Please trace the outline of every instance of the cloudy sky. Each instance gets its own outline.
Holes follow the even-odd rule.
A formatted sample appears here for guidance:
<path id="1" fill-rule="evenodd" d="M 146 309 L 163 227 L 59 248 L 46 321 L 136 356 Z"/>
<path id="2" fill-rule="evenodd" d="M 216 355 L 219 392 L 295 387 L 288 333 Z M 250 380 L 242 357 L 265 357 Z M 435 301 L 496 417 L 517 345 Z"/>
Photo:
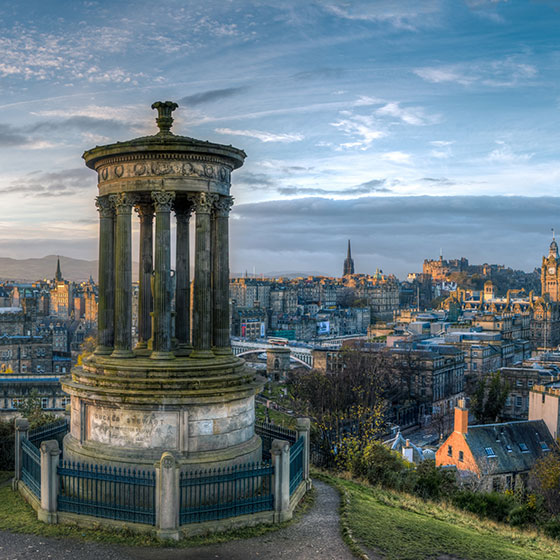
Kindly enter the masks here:
<path id="1" fill-rule="evenodd" d="M 421 0 L 261 0 L 55 1 L 0 2 L 0 256 L 35 257 L 55 253 L 94 260 L 97 251 L 96 178 L 82 163 L 81 154 L 92 146 L 156 132 L 151 102 L 169 99 L 179 102 L 174 132 L 244 148 L 248 155 L 245 166 L 233 174 L 232 271 L 303 271 L 340 274 L 348 237 L 352 239 L 357 271 L 372 272 L 377 268 L 402 276 L 421 269 L 423 258 L 467 256 L 472 262 L 495 262 L 532 271 L 547 248 L 552 226 L 560 230 L 560 202 L 555 198 L 560 185 L 560 1 Z"/>

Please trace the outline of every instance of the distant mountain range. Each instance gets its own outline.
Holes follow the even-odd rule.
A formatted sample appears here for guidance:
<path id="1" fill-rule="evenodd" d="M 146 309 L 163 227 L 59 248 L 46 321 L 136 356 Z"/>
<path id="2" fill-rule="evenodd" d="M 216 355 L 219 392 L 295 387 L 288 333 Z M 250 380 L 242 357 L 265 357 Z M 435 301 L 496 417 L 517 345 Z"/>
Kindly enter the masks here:
<path id="1" fill-rule="evenodd" d="M 4 281 L 9 280 L 30 282 L 45 279 L 53 279 L 55 276 L 58 256 L 54 255 L 49 255 L 41 258 L 18 259 L 6 258 L 0 257 L 0 280 Z M 92 276 L 95 281 L 97 281 L 97 270 L 98 266 L 97 261 L 91 261 L 60 256 L 61 270 L 64 279 L 77 282 L 86 281 Z"/>

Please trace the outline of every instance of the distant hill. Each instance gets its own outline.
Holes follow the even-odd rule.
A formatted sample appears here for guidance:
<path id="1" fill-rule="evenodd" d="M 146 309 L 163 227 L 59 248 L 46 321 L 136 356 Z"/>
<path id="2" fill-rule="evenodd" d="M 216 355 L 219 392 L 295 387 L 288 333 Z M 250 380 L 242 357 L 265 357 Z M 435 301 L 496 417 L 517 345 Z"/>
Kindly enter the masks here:
<path id="1" fill-rule="evenodd" d="M 277 271 L 272 271 L 270 272 L 261 273 L 257 274 L 247 273 L 247 278 L 277 278 L 281 277 L 288 278 L 293 278 L 315 276 L 328 276 L 330 275 L 320 272 L 299 272 Z M 231 273 L 231 277 L 235 278 L 239 278 L 244 277 L 246 273 Z"/>
<path id="2" fill-rule="evenodd" d="M 28 282 L 54 278 L 56 271 L 57 259 L 57 255 L 50 255 L 40 258 L 16 259 L 0 257 L 0 280 L 4 281 L 8 280 L 23 281 Z M 97 261 L 91 261 L 60 256 L 61 270 L 64 279 L 79 282 L 88 280 L 91 275 L 97 282 L 97 270 L 98 266 Z"/>

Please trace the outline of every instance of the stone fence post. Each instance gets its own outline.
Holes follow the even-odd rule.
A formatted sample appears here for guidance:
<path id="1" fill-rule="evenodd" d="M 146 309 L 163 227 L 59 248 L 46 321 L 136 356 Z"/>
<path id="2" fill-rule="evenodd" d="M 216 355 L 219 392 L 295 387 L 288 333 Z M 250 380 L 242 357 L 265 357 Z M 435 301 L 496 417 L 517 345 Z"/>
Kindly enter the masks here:
<path id="1" fill-rule="evenodd" d="M 16 418 L 14 423 L 15 427 L 15 439 L 14 443 L 15 447 L 14 449 L 15 473 L 12 482 L 12 487 L 14 491 L 17 490 L 19 480 L 21 479 L 22 459 L 21 438 L 27 438 L 29 429 L 29 423 L 27 419 L 23 418 Z"/>
<path id="2" fill-rule="evenodd" d="M 271 445 L 271 452 L 274 468 L 274 498 L 275 522 L 281 522 L 291 518 L 290 503 L 290 449 L 289 442 L 284 440 L 274 439 Z"/>
<path id="3" fill-rule="evenodd" d="M 160 538 L 178 540 L 180 539 L 179 526 L 179 509 L 180 505 L 179 498 L 180 489 L 179 480 L 179 471 L 177 463 L 174 456 L 168 452 L 164 452 L 159 462 L 155 464 L 156 472 L 156 521 L 157 533 Z"/>
<path id="4" fill-rule="evenodd" d="M 298 440 L 300 437 L 304 437 L 303 454 L 303 479 L 306 484 L 306 490 L 311 489 L 310 468 L 310 418 L 298 418 L 296 421 L 296 429 L 298 436 Z"/>
<path id="5" fill-rule="evenodd" d="M 58 522 L 57 509 L 57 498 L 59 483 L 57 469 L 59 462 L 60 451 L 58 441 L 56 440 L 48 440 L 42 442 L 40 447 L 41 465 L 41 506 L 38 512 L 38 519 L 46 523 L 55 524 Z"/>

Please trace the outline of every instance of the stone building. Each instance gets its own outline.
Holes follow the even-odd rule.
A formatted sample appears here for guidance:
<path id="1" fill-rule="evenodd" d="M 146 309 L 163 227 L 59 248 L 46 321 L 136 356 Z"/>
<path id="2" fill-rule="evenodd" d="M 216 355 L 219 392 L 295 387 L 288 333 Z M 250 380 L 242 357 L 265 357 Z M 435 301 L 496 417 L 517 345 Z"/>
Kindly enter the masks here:
<path id="1" fill-rule="evenodd" d="M 449 260 L 444 260 L 441 254 L 438 260 L 433 260 L 425 259 L 423 265 L 423 274 L 431 277 L 433 282 L 443 281 L 447 280 L 450 274 L 458 272 L 466 272 L 469 268 L 469 264 L 468 259 L 464 258 Z"/>
<path id="2" fill-rule="evenodd" d="M 468 426 L 468 410 L 462 400 L 455 410 L 454 430 L 436 452 L 436 466 L 455 466 L 463 479 L 470 479 L 480 491 L 524 490 L 528 474 L 538 459 L 557 448 L 556 444 L 543 420 L 509 422 L 483 425 Z"/>
<path id="3" fill-rule="evenodd" d="M 343 269 L 343 276 L 353 275 L 355 273 L 354 262 L 351 255 L 351 247 L 350 240 L 348 240 L 347 255 L 347 256 L 344 262 Z"/>
<path id="4" fill-rule="evenodd" d="M 70 404 L 70 399 L 67 394 L 63 392 L 58 375 L 48 374 L 41 374 L 35 373 L 20 373 L 16 375 L 4 374 L 0 376 L 0 418 L 4 420 L 21 415 L 17 408 L 29 397 L 35 392 L 40 400 L 41 408 L 47 412 L 58 414 L 62 414 L 64 412 L 66 405 Z"/>
<path id="5" fill-rule="evenodd" d="M 0 335 L 0 361 L 1 367 L 4 371 L 9 370 L 16 373 L 29 373 L 40 374 L 53 372 L 53 354 L 52 337 L 47 334 L 43 336 L 5 335 Z"/>
<path id="6" fill-rule="evenodd" d="M 560 436 L 560 380 L 532 386 L 529 392 L 529 403 L 528 420 L 543 420 L 548 428 L 553 438 L 557 441 Z"/>
<path id="7" fill-rule="evenodd" d="M 54 281 L 54 286 L 51 290 L 50 295 L 50 313 L 62 319 L 68 319 L 73 316 L 74 308 L 74 284 L 63 279 L 60 266 L 60 258 L 57 261 L 57 269 Z"/>

